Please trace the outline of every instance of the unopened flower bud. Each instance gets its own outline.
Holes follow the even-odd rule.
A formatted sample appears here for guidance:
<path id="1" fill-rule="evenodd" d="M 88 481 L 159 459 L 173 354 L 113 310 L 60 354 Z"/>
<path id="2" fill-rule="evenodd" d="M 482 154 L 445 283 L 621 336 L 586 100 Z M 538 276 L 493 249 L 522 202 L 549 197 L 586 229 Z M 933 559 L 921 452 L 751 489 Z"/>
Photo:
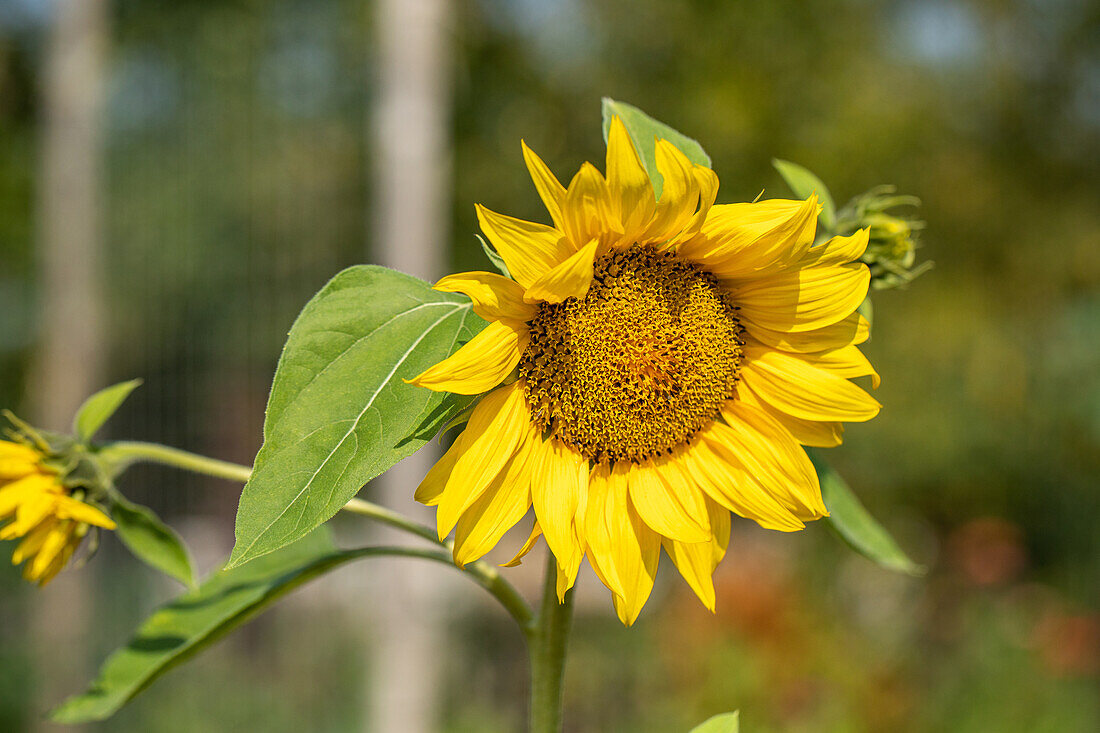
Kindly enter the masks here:
<path id="1" fill-rule="evenodd" d="M 862 228 L 869 229 L 869 243 L 862 260 L 870 267 L 873 289 L 886 289 L 904 286 L 932 267 L 932 262 L 927 261 L 915 266 L 918 243 L 917 233 L 924 227 L 924 222 L 916 216 L 913 210 L 921 204 L 915 196 L 897 195 L 895 186 L 883 185 L 874 188 L 854 198 L 837 213 L 837 234 L 848 235 Z"/>

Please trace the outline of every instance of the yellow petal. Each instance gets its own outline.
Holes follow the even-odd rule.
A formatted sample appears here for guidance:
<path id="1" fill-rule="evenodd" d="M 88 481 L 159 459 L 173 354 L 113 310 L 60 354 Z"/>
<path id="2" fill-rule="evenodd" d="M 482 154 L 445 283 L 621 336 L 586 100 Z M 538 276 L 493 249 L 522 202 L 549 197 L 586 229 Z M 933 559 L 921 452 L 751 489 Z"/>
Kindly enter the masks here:
<path id="1" fill-rule="evenodd" d="M 711 272 L 721 279 L 753 278 L 778 272 L 798 262 L 813 242 L 819 205 L 815 195 L 806 200 L 773 200 L 712 206 L 702 227 L 701 235 L 681 245 L 678 252 L 683 256 L 701 263 Z"/>
<path id="2" fill-rule="evenodd" d="M 803 332 L 822 328 L 848 318 L 862 302 L 866 294 L 870 279 L 869 269 L 863 264 L 851 264 L 843 266 L 817 267 L 787 272 L 746 282 L 730 289 L 730 295 L 740 308 L 740 315 L 745 321 L 774 331 Z"/>
<path id="3" fill-rule="evenodd" d="M 508 464 L 493 481 L 485 492 L 463 513 L 456 526 L 453 553 L 454 561 L 461 567 L 483 556 L 492 549 L 506 532 L 524 517 L 531 505 L 531 451 L 525 442 L 519 448 Z"/>
<path id="4" fill-rule="evenodd" d="M 859 422 L 871 419 L 880 411 L 881 405 L 863 390 L 843 377 L 817 367 L 796 356 L 762 347 L 745 347 L 741 376 L 743 382 L 761 399 L 773 407 L 793 416 L 807 420 Z"/>
<path id="5" fill-rule="evenodd" d="M 466 294 L 473 302 L 473 309 L 479 316 L 490 321 L 503 319 L 517 321 L 529 321 L 536 315 L 537 307 L 523 301 L 524 288 L 515 281 L 498 274 L 486 272 L 469 272 L 445 276 L 432 287 L 439 291 Z"/>
<path id="6" fill-rule="evenodd" d="M 711 525 L 714 532 L 710 540 L 702 543 L 684 543 L 666 539 L 662 543 L 667 553 L 691 588 L 710 611 L 714 612 L 716 602 L 712 575 L 725 553 L 730 535 L 730 512 L 708 498 L 707 505 Z"/>
<path id="7" fill-rule="evenodd" d="M 504 261 L 511 275 L 520 285 L 527 287 L 570 255 L 574 250 L 565 240 L 557 229 L 499 214 L 479 205 L 476 209 L 481 228 Z"/>
<path id="8" fill-rule="evenodd" d="M 492 321 L 483 330 L 451 356 L 409 381 L 415 385 L 437 391 L 469 395 L 481 394 L 499 385 L 518 364 L 529 341 L 527 325 L 518 321 Z"/>
<path id="9" fill-rule="evenodd" d="M 622 234 L 617 218 L 612 212 L 606 181 L 595 167 L 586 161 L 574 177 L 567 189 L 563 211 L 563 230 L 568 241 L 574 249 L 579 249 L 595 238 L 606 244 L 619 240 Z M 554 265 L 566 258 L 561 256 Z M 530 285 L 520 280 L 521 284 Z"/>
<path id="10" fill-rule="evenodd" d="M 847 346 L 819 353 L 801 355 L 801 359 L 814 366 L 841 377 L 850 379 L 866 376 L 871 376 L 872 387 L 876 389 L 880 386 L 881 378 L 864 354 L 854 345 Z"/>
<path id="11" fill-rule="evenodd" d="M 456 439 L 451 446 L 429 471 L 417 489 L 414 496 L 415 500 L 429 506 L 437 505 L 458 459 L 467 450 L 475 435 L 464 430 Z"/>
<path id="12" fill-rule="evenodd" d="M 853 344 L 862 344 L 869 338 L 870 323 L 856 311 L 846 318 L 831 325 L 809 331 L 793 332 L 774 331 L 760 326 L 750 321 L 745 321 L 744 325 L 751 336 L 766 345 L 785 351 L 803 353 L 818 352 L 841 348 Z"/>
<path id="13" fill-rule="evenodd" d="M 0 540 L 6 540 L 24 536 L 48 516 L 52 515 L 55 504 L 61 497 L 51 493 L 40 493 L 29 497 L 16 508 L 16 517 L 14 521 L 0 529 Z"/>
<path id="14" fill-rule="evenodd" d="M 697 211 L 699 204 L 699 182 L 694 171 L 695 167 L 677 147 L 666 140 L 657 140 L 655 150 L 656 165 L 663 178 L 662 192 L 656 206 L 656 213 L 649 227 L 640 237 L 641 242 L 663 242 L 673 239 L 683 231 Z"/>
<path id="15" fill-rule="evenodd" d="M 65 522 L 56 525 L 47 536 L 25 572 L 28 579 L 46 582 L 53 576 L 47 573 L 56 558 L 61 556 L 69 541 L 73 527 L 71 523 Z"/>
<path id="16" fill-rule="evenodd" d="M 715 612 L 715 594 L 712 577 L 714 568 L 712 542 L 686 543 L 665 539 L 661 543 L 680 573 L 709 611 Z"/>
<path id="17" fill-rule="evenodd" d="M 25 536 L 13 552 L 12 557 L 12 565 L 19 565 L 25 560 L 35 555 L 42 546 L 45 540 L 57 525 L 57 520 L 50 519 L 41 523 Z"/>
<path id="18" fill-rule="evenodd" d="M 0 488 L 0 520 L 14 513 L 23 503 L 43 494 L 59 494 L 54 477 L 39 473 L 35 473 L 16 480 Z"/>
<path id="19" fill-rule="evenodd" d="M 864 253 L 868 244 L 869 229 L 862 229 L 849 236 L 836 236 L 821 244 L 810 248 L 802 258 L 799 267 L 822 266 L 835 266 L 847 264 L 858 260 Z"/>
<path id="20" fill-rule="evenodd" d="M 844 430 L 843 423 L 834 421 L 828 422 L 806 420 L 789 415 L 771 406 L 758 398 L 749 386 L 742 383 L 737 392 L 737 399 L 766 413 L 780 423 L 802 445 L 818 447 L 836 447 L 842 443 Z"/>
<path id="21" fill-rule="evenodd" d="M 712 170 L 704 166 L 694 165 L 692 170 L 699 193 L 699 207 L 677 238 L 687 240 L 698 234 L 701 230 L 707 219 L 716 199 L 719 183 L 717 176 Z"/>
<path id="22" fill-rule="evenodd" d="M 17 459 L 0 458 L 0 482 L 15 480 L 29 475 L 36 472 L 38 468 L 36 463 L 28 462 Z"/>
<path id="23" fill-rule="evenodd" d="M 646 524 L 661 535 L 686 542 L 699 542 L 708 540 L 711 534 L 702 493 L 694 483 L 683 480 L 683 476 L 667 468 L 668 458 L 658 458 L 643 464 L 632 465 L 629 474 L 629 491 L 632 504 Z"/>
<path id="24" fill-rule="evenodd" d="M 116 528 L 115 522 L 109 517 L 96 507 L 70 497 L 57 497 L 54 512 L 59 519 L 69 519 L 79 522 L 100 527 L 105 529 L 112 530 Z"/>
<path id="25" fill-rule="evenodd" d="M 804 450 L 778 422 L 764 413 L 738 400 L 728 401 L 721 412 L 729 425 L 715 424 L 711 433 L 714 438 L 727 448 L 767 492 L 804 521 L 820 518 L 828 514 L 822 499 L 817 474 Z"/>
<path id="26" fill-rule="evenodd" d="M 80 542 L 80 538 L 71 538 L 54 559 L 46 568 L 42 569 L 39 575 L 35 579 L 39 586 L 43 587 L 52 581 L 56 576 L 66 566 Z M 24 576 L 26 578 L 28 574 L 25 569 Z M 28 569 L 29 565 L 24 567 Z"/>
<path id="27" fill-rule="evenodd" d="M 705 491 L 709 497 L 722 506 L 745 518 L 753 520 L 766 529 L 789 532 L 804 529 L 804 523 L 766 489 L 759 479 L 749 472 L 721 435 L 716 434 L 715 430 L 721 427 L 717 422 L 699 434 L 698 442 L 682 454 L 680 462 Z"/>
<path id="28" fill-rule="evenodd" d="M 625 472 L 613 478 L 606 464 L 597 464 L 591 472 L 586 511 L 584 515 L 584 532 L 589 560 L 595 572 L 603 584 L 617 596 L 625 594 L 625 587 L 619 576 L 614 556 L 615 533 L 610 529 L 614 524 L 616 505 L 610 500 L 611 483 L 621 481 L 624 491 L 626 487 Z"/>
<path id="29" fill-rule="evenodd" d="M 501 567 L 512 567 L 519 566 L 526 555 L 533 549 L 542 533 L 540 525 L 536 519 L 533 525 L 532 529 L 528 538 L 524 544 L 514 557 L 508 562 L 501 565 Z"/>
<path id="30" fill-rule="evenodd" d="M 620 462 L 612 471 L 613 480 L 609 484 L 608 499 L 605 505 L 606 519 L 611 532 L 612 548 L 611 555 L 615 570 L 623 586 L 623 594 L 615 596 L 615 607 L 621 621 L 628 626 L 633 624 L 651 593 L 659 559 L 660 537 L 644 523 L 628 499 L 626 474 Z"/>
<path id="31" fill-rule="evenodd" d="M 15 480 L 39 471 L 39 454 L 32 449 L 24 445 L 7 441 L 0 440 L 0 482 Z"/>
<path id="32" fill-rule="evenodd" d="M 620 220 L 625 237 L 635 238 L 652 219 L 655 209 L 655 194 L 648 175 L 622 121 L 617 115 L 611 121 L 608 137 L 606 160 L 607 182 L 612 213 Z"/>
<path id="33" fill-rule="evenodd" d="M 562 209 L 564 202 L 566 190 L 539 156 L 532 151 L 525 143 L 521 141 L 525 162 L 535 186 L 555 225 L 558 230 L 563 230 L 563 220 Z"/>
<path id="34" fill-rule="evenodd" d="M 566 574 L 575 577 L 584 549 L 579 540 L 583 533 L 578 531 L 576 524 L 582 496 L 587 494 L 589 471 L 587 459 L 555 438 L 537 443 L 537 455 L 531 476 L 531 494 L 535 514 L 550 549 Z"/>
<path id="35" fill-rule="evenodd" d="M 571 297 L 582 298 L 586 295 L 593 279 L 593 268 L 599 245 L 598 240 L 593 240 L 556 267 L 546 273 L 532 284 L 527 290 L 524 297 L 530 303 L 541 301 L 552 303 L 559 303 Z"/>
<path id="36" fill-rule="evenodd" d="M 464 452 L 458 458 L 438 502 L 437 523 L 440 540 L 446 537 L 455 526 L 460 516 L 477 500 L 516 452 L 522 438 L 531 428 L 521 383 L 517 382 L 491 392 L 477 405 L 463 434 L 470 433 Z"/>
<path id="37" fill-rule="evenodd" d="M 31 448 L 22 444 L 4 440 L 0 440 L 0 460 L 8 459 L 28 462 L 33 464 L 38 462 L 39 454 Z"/>
<path id="38" fill-rule="evenodd" d="M 565 595 L 574 585 L 579 569 L 579 562 L 571 567 L 565 567 L 560 564 L 556 565 L 556 593 L 559 603 L 563 603 Z"/>
<path id="39" fill-rule="evenodd" d="M 725 555 L 728 547 L 731 531 L 730 511 L 716 502 L 708 498 L 707 505 L 712 531 L 712 540 L 711 544 L 713 556 L 713 566 L 717 567 Z"/>

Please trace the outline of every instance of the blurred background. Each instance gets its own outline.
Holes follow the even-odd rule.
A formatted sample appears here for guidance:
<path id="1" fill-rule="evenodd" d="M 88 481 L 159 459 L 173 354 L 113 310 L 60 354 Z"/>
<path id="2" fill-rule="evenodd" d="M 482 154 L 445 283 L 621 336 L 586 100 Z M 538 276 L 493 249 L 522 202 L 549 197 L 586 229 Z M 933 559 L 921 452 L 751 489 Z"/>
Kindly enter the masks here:
<path id="1" fill-rule="evenodd" d="M 622 629 L 595 578 L 583 575 L 565 695 L 568 731 L 682 731 L 716 713 L 740 708 L 744 731 L 1100 731 L 1100 181 L 1100 4 L 1086 0 L 771 0 L 764 2 L 605 0 L 0 0 L 0 404 L 45 427 L 64 427 L 80 399 L 98 387 L 138 376 L 146 381 L 108 428 L 111 436 L 152 440 L 248 464 L 259 445 L 264 404 L 281 343 L 299 308 L 339 268 L 372 260 L 434 278 L 445 270 L 488 269 L 476 241 L 475 201 L 520 217 L 547 221 L 521 161 L 521 136 L 567 181 L 583 160 L 603 161 L 599 97 L 627 100 L 703 142 L 721 179 L 720 203 L 788 194 L 769 162 L 776 155 L 817 171 L 840 203 L 878 183 L 893 183 L 924 201 L 921 255 L 936 266 L 908 288 L 875 294 L 875 331 L 866 351 L 883 376 L 880 417 L 848 429 L 844 446 L 828 454 L 866 504 L 930 572 L 923 580 L 889 574 L 847 550 L 821 525 L 789 537 L 736 522 L 730 552 L 717 574 L 718 613 L 709 615 L 667 564 L 636 627 Z M 236 635 L 154 685 L 114 720 L 88 731 L 514 731 L 522 727 L 526 677 L 522 638 L 481 593 L 433 566 L 395 607 L 416 624 L 387 624 L 385 566 L 358 564 L 309 586 Z M 0 567 L 0 730 L 52 730 L 41 714 L 84 684 L 107 652 L 178 588 L 130 558 L 109 535 L 94 560 L 39 592 Z M 229 551 L 239 486 L 150 467 L 126 474 L 122 489 L 178 526 L 207 570 Z M 410 496 L 423 460 L 386 487 L 367 486 L 364 496 Z M 532 559 L 510 576 L 533 595 L 541 562 Z M 400 662 L 404 681 L 386 689 L 387 669 Z M 350 542 L 363 531 L 340 524 Z"/>

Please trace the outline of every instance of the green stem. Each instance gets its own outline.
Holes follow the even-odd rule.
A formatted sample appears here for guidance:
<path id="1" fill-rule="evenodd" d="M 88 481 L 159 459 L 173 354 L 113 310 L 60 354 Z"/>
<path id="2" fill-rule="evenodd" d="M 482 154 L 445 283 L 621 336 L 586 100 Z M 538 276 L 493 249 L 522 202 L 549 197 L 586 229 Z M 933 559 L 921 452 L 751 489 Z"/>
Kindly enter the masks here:
<path id="1" fill-rule="evenodd" d="M 104 460 L 111 465 L 113 473 L 118 474 L 134 463 L 141 462 L 154 462 L 168 465 L 198 473 L 241 482 L 247 482 L 251 474 L 251 468 L 242 465 L 210 458 L 189 452 L 152 443 L 132 441 L 110 443 L 98 452 Z"/>
<path id="2" fill-rule="evenodd" d="M 110 466 L 113 475 L 117 475 L 134 463 L 145 461 L 168 465 L 193 472 L 246 483 L 251 475 L 251 469 L 246 466 L 210 458 L 178 449 L 151 443 L 133 441 L 112 443 L 103 447 L 99 453 L 104 462 Z M 533 614 L 527 603 L 511 584 L 507 582 L 496 568 L 482 561 L 475 561 L 460 569 L 494 596 L 521 627 L 525 634 L 529 634 L 533 625 Z M 447 562 L 454 565 L 449 553 L 453 543 L 440 541 L 434 529 L 409 519 L 397 512 L 359 498 L 352 498 L 342 507 L 342 511 L 367 517 L 384 524 L 420 537 L 448 550 Z M 430 559 L 438 559 L 443 554 L 436 551 L 430 554 Z"/>
<path id="3" fill-rule="evenodd" d="M 531 674 L 530 709 L 530 722 L 529 733 L 559 733 L 562 729 L 562 688 L 565 660 L 573 610 L 573 588 L 566 592 L 563 602 L 558 601 L 556 588 L 557 564 L 552 553 L 548 553 L 544 581 L 542 605 L 535 627 L 528 634 Z"/>

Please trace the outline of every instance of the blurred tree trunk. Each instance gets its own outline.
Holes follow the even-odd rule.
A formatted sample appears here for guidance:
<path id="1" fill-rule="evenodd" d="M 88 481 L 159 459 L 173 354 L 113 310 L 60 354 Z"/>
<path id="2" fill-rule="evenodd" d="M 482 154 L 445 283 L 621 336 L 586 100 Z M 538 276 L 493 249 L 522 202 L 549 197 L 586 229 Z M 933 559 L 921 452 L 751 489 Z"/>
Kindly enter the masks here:
<path id="1" fill-rule="evenodd" d="M 387 266 L 434 281 L 442 274 L 450 217 L 450 67 L 452 59 L 449 0 L 378 0 L 376 20 L 379 76 L 370 141 L 374 159 L 372 220 L 369 224 L 376 259 Z M 378 733 L 428 733 L 437 729 L 444 643 L 444 577 L 434 566 L 405 563 L 384 566 L 380 579 L 376 629 L 371 650 L 370 690 L 365 701 L 367 706 L 366 729 Z M 437 456 L 434 443 L 395 467 L 371 485 L 381 503 L 432 524 L 431 514 L 412 500 L 413 491 Z M 407 540 L 388 535 L 386 542 Z"/>
<path id="2" fill-rule="evenodd" d="M 37 242 L 39 265 L 39 341 L 28 381 L 33 422 L 49 428 L 67 429 L 74 411 L 88 394 L 101 385 L 104 357 L 99 262 L 101 246 L 101 146 L 105 51 L 108 31 L 108 0 L 57 0 L 46 49 L 41 92 L 42 105 L 37 213 Z M 32 720 L 87 682 L 89 670 L 87 636 L 93 603 L 90 567 L 78 572 L 63 573 L 47 588 L 34 597 L 31 619 L 34 657 L 39 665 Z M 44 722 L 36 722 L 40 730 L 55 729 Z"/>

